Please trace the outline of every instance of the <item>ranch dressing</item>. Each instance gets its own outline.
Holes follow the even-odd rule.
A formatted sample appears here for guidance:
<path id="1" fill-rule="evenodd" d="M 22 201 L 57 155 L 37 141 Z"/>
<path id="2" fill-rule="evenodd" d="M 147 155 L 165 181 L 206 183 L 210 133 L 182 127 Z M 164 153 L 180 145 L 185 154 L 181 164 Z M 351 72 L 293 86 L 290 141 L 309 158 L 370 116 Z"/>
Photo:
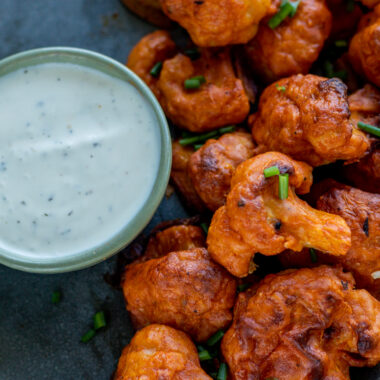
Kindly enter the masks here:
<path id="1" fill-rule="evenodd" d="M 73 255 L 85 249 L 93 249 L 120 231 L 140 209 L 149 196 L 157 174 L 160 157 L 160 136 L 155 115 L 149 104 L 132 85 L 92 69 L 68 63 L 48 63 L 29 67 L 0 77 L 0 249 L 5 249 L 19 255 L 40 258 Z"/>

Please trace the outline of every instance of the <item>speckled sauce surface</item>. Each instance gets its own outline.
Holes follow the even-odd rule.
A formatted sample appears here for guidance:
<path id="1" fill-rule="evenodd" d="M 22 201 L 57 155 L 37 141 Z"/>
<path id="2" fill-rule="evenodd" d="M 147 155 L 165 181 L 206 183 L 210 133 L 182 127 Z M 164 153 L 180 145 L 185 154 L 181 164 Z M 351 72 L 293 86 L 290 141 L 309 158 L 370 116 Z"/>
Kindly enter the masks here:
<path id="1" fill-rule="evenodd" d="M 16 70 L 0 78 L 0 214 L 0 248 L 10 252 L 13 257 L 42 258 L 73 256 L 86 249 L 94 250 L 118 232 L 136 215 L 150 195 L 157 175 L 160 158 L 160 138 L 156 117 L 147 100 L 143 98 L 135 87 L 126 82 L 89 68 L 69 63 L 45 63 Z"/>
<path id="2" fill-rule="evenodd" d="M 110 380 L 122 349 L 132 337 L 133 331 L 124 304 L 122 294 L 106 283 L 103 276 L 114 271 L 116 261 L 115 257 L 89 269 L 65 274 L 53 275 L 38 275 L 19 272 L 0 265 L 0 380 Z M 155 28 L 130 14 L 118 0 L 67 0 L 63 1 L 41 0 L 0 0 L 0 58 L 25 50 L 45 46 L 71 46 L 94 50 L 124 62 L 131 47 L 143 36 Z M 163 201 L 146 231 L 147 232 L 161 221 L 187 216 L 175 195 Z M 99 310 L 105 310 L 108 326 L 98 333 L 93 340 L 86 344 L 80 343 L 81 336 L 91 327 L 93 314 Z M 380 379 L 380 366 L 376 369 L 361 369 L 353 371 L 352 380 L 371 380 Z M 62 292 L 62 300 L 57 306 L 51 303 L 52 292 L 58 289 Z"/>

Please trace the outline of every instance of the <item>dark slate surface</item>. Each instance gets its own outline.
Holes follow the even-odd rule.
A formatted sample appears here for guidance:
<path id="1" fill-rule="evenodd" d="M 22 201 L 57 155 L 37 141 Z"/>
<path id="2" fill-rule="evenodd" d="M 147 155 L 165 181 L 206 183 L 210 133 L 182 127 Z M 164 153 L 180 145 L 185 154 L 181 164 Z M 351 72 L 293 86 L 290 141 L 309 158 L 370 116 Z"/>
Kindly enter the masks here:
<path id="1" fill-rule="evenodd" d="M 110 287 L 103 279 L 103 275 L 114 270 L 116 259 L 114 258 L 91 268 L 77 272 L 55 275 L 39 275 L 23 273 L 0 266 L 0 380 L 109 380 L 114 370 L 121 351 L 133 334 L 120 292 Z M 144 35 L 155 28 L 133 16 L 116 0 L 0 0 L 0 58 L 28 49 L 47 46 L 71 46 L 92 49 L 124 62 L 131 47 Z M 146 231 L 161 221 L 182 217 L 186 215 L 177 198 L 173 196 L 164 200 Z M 91 327 L 92 317 L 97 310 L 106 310 L 108 326 L 86 345 L 79 342 L 81 335 Z M 357 380 L 374 380 L 380 378 L 373 370 L 355 371 Z M 51 293 L 59 288 L 63 295 L 62 301 L 56 306 L 51 304 Z"/>

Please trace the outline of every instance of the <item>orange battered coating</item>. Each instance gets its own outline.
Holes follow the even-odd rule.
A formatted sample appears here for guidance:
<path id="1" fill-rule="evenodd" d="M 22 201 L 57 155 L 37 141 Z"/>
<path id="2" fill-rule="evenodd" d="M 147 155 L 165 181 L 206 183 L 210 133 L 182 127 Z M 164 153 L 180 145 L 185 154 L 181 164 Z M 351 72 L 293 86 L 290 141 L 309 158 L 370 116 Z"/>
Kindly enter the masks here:
<path id="1" fill-rule="evenodd" d="M 372 12 L 363 16 L 359 24 L 358 31 L 352 39 L 349 48 L 349 57 L 352 64 L 356 71 L 378 86 L 380 86 L 380 7 L 380 3 Z"/>
<path id="2" fill-rule="evenodd" d="M 164 63 L 158 83 L 158 87 L 162 95 L 161 103 L 167 116 L 178 126 L 194 132 L 203 132 L 227 125 L 241 123 L 249 114 L 249 100 L 245 93 L 241 80 L 236 77 L 232 65 L 229 48 L 224 49 L 202 49 L 200 58 L 194 61 L 185 55 L 179 54 Z M 205 76 L 206 82 L 197 90 L 185 90 L 184 85 L 184 80 L 200 75 Z"/>
<path id="3" fill-rule="evenodd" d="M 236 280 L 217 264 L 212 261 L 206 249 L 202 248 L 195 248 L 187 251 L 172 252 L 162 258 L 154 259 L 141 263 L 133 263 L 126 267 L 122 287 L 128 310 L 136 327 L 140 328 L 152 323 L 162 323 L 183 330 L 197 341 L 203 341 L 207 339 L 220 329 L 227 327 L 232 318 L 231 310 L 234 304 L 236 291 Z"/>
<path id="4" fill-rule="evenodd" d="M 332 17 L 330 12 L 324 2 L 320 0 L 302 0 L 299 5 L 296 13 L 293 18 L 287 17 L 276 29 L 271 29 L 266 22 L 261 23 L 257 35 L 245 47 L 245 51 L 251 62 L 255 71 L 259 74 L 261 78 L 267 82 L 272 82 L 278 79 L 300 73 L 306 74 L 309 70 L 313 62 L 316 61 L 325 41 L 329 35 L 331 28 Z"/>
<path id="5" fill-rule="evenodd" d="M 177 50 L 175 43 L 172 40 L 168 32 L 160 30 L 158 30 L 142 38 L 134 47 L 131 51 L 127 61 L 127 67 L 131 69 L 136 74 L 146 83 L 158 99 L 160 101 L 160 94 L 157 85 L 158 78 L 151 75 L 150 72 L 156 63 L 161 62 L 175 55 Z"/>
<path id="6" fill-rule="evenodd" d="M 269 152 L 252 158 L 239 165 L 231 181 L 231 190 L 227 198 L 226 205 L 221 207 L 214 215 L 208 232 L 207 243 L 210 254 L 214 260 L 222 265 L 235 276 L 244 277 L 254 270 L 252 259 L 257 251 L 265 255 L 275 255 L 286 249 L 292 249 L 299 252 L 304 247 L 312 247 L 336 255 L 344 255 L 350 247 L 350 230 L 345 222 L 341 217 L 313 209 L 305 202 L 299 199 L 295 193 L 304 194 L 308 192 L 312 182 L 311 167 L 304 163 L 296 161 L 283 154 L 275 152 Z M 263 170 L 273 166 L 277 166 L 281 173 L 289 173 L 289 194 L 287 199 L 281 201 L 278 196 L 278 177 L 264 178 Z"/>
<path id="7" fill-rule="evenodd" d="M 256 34 L 260 20 L 269 12 L 271 5 L 270 0 L 201 0 L 197 1 L 189 0 L 161 0 L 162 7 L 167 16 L 178 23 L 187 30 L 194 43 L 199 46 L 208 47 L 223 46 L 233 44 L 240 44 L 248 42 Z"/>
<path id="8" fill-rule="evenodd" d="M 376 193 L 380 193 L 380 143 L 379 139 L 371 138 L 371 148 L 365 156 L 356 163 L 344 167 L 343 170 L 344 177 L 353 185 L 365 191 Z M 370 84 L 368 84 L 348 97 L 351 114 L 350 120 L 356 125 L 359 120 L 360 121 L 376 126 L 380 127 L 380 91 Z"/>
<path id="9" fill-rule="evenodd" d="M 201 369 L 197 351 L 195 346 L 186 334 L 165 325 L 154 324 L 148 326 L 136 333 L 129 344 L 125 347 L 119 360 L 118 366 L 113 380 L 135 380 L 139 379 L 160 380 L 211 380 L 211 378 Z"/>
<path id="10" fill-rule="evenodd" d="M 298 160 L 302 160 L 313 166 L 317 166 L 333 162 L 337 160 L 356 160 L 363 156 L 369 147 L 369 139 L 349 120 L 350 114 L 347 98 L 347 87 L 343 82 L 335 78 L 329 79 L 310 74 L 304 76 L 300 74 L 279 81 L 267 87 L 261 96 L 257 113 L 250 117 L 253 138 L 263 151 L 273 150 L 283 152 Z"/>
<path id="11" fill-rule="evenodd" d="M 284 380 L 307 379 L 330 379 L 349 380 L 349 366 L 372 366 L 380 361 L 380 303 L 364 290 L 354 290 L 354 280 L 350 274 L 337 269 L 322 266 L 318 268 L 283 272 L 276 275 L 268 275 L 256 288 L 240 294 L 234 310 L 234 321 L 222 340 L 222 352 L 230 368 L 231 379 L 236 380 L 256 379 L 261 380 L 274 378 Z"/>
<path id="12" fill-rule="evenodd" d="M 379 272 L 380 277 L 380 194 L 372 194 L 335 182 L 330 183 L 330 188 L 319 199 L 317 203 L 317 209 L 341 216 L 346 222 L 351 230 L 351 247 L 345 256 L 337 257 L 319 253 L 316 265 L 323 263 L 330 264 L 338 264 L 342 265 L 344 269 L 353 273 L 358 287 L 367 289 L 374 296 L 380 300 L 380 279 L 374 279 L 372 273 Z M 281 262 L 287 267 L 311 266 L 312 264 L 309 252 L 305 251 L 303 254 L 288 252 L 280 256 Z"/>
<path id="13" fill-rule="evenodd" d="M 199 150 L 192 154 L 188 165 L 189 175 L 198 194 L 209 209 L 214 211 L 224 204 L 227 195 L 230 189 L 230 184 L 231 178 L 237 166 L 242 162 L 253 156 L 254 150 L 254 146 L 251 135 L 248 133 L 239 131 L 222 135 L 218 140 L 212 139 L 208 140 Z"/>
<path id="14" fill-rule="evenodd" d="M 188 163 L 192 154 L 194 153 L 194 149 L 190 146 L 183 146 L 177 141 L 172 142 L 172 157 L 171 180 L 177 189 L 184 200 L 188 208 L 193 209 L 199 212 L 203 212 L 206 208 L 203 202 L 197 193 L 194 187 L 191 179 L 188 173 Z"/>
<path id="15" fill-rule="evenodd" d="M 140 261 L 145 261 L 156 258 L 162 257 L 171 252 L 178 251 L 187 250 L 195 248 L 201 248 L 206 246 L 205 236 L 203 231 L 200 227 L 192 225 L 177 225 L 165 229 L 156 233 L 155 235 L 151 237 L 149 241 L 143 256 L 142 256 Z"/>

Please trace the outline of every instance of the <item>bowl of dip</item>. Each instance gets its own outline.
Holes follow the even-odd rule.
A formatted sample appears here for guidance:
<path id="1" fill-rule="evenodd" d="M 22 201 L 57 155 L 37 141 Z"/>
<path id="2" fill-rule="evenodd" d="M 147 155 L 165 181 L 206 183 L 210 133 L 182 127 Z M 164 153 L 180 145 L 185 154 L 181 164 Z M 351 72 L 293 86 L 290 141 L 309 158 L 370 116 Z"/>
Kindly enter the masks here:
<path id="1" fill-rule="evenodd" d="M 170 174 L 171 158 L 171 146 L 170 135 L 165 116 L 153 94 L 139 78 L 123 65 L 101 54 L 81 49 L 59 47 L 35 49 L 0 60 L 0 263 L 19 270 L 42 273 L 53 273 L 80 269 L 96 264 L 121 250 L 137 236 L 151 219 L 163 197 Z"/>

